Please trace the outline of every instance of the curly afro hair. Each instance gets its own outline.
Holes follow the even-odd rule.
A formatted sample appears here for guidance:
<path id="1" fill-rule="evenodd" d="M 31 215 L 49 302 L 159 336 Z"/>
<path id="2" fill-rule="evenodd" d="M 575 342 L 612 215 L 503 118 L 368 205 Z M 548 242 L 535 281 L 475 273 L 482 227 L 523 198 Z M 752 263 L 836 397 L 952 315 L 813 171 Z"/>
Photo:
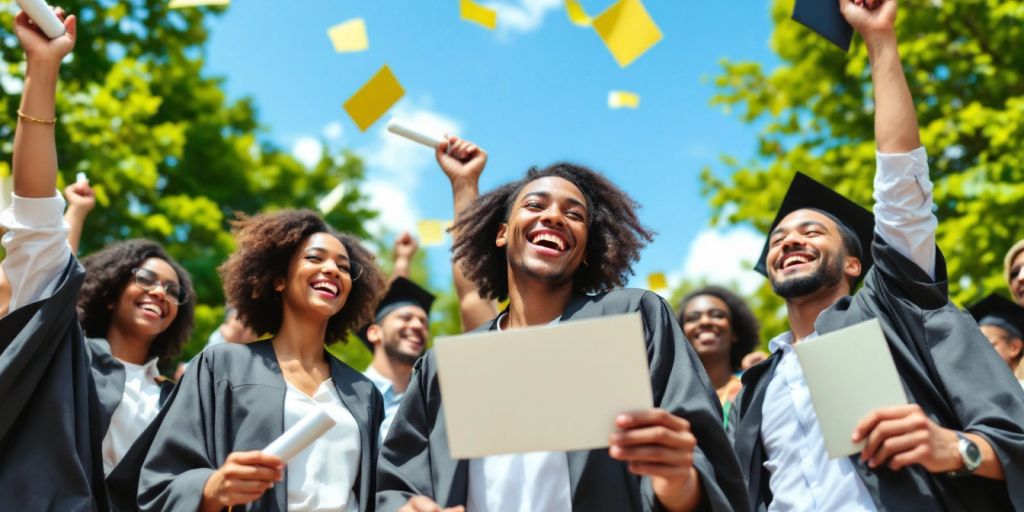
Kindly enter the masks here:
<path id="1" fill-rule="evenodd" d="M 683 298 L 679 305 L 677 313 L 678 321 L 681 327 L 684 325 L 685 310 L 691 300 L 697 297 L 706 295 L 716 297 L 723 301 L 728 309 L 730 326 L 737 337 L 737 342 L 732 345 L 730 353 L 730 362 L 733 372 L 740 371 L 743 357 L 755 349 L 760 344 L 759 322 L 747 303 L 739 296 L 730 290 L 716 286 L 706 286 L 690 293 Z"/>
<path id="2" fill-rule="evenodd" d="M 347 250 L 350 260 L 363 268 L 362 273 L 353 283 L 344 307 L 329 319 L 324 344 L 347 340 L 348 333 L 370 322 L 380 296 L 385 290 L 385 278 L 375 262 L 374 256 L 364 248 L 356 237 L 335 231 L 317 214 L 309 210 L 282 210 L 249 217 L 241 214 L 231 225 L 238 248 L 219 269 L 224 286 L 226 300 L 236 308 L 240 320 L 259 334 L 275 334 L 280 328 L 283 318 L 283 309 L 279 294 L 274 290 L 277 280 L 286 278 L 291 258 L 309 236 L 319 233 L 327 233 L 337 238 Z"/>
<path id="3" fill-rule="evenodd" d="M 86 335 L 90 337 L 107 338 L 114 311 L 109 306 L 116 304 L 124 290 L 133 280 L 132 269 L 140 267 L 150 258 L 157 258 L 166 262 L 175 270 L 180 285 L 190 299 L 178 307 L 176 316 L 167 329 L 158 335 L 150 345 L 148 357 L 158 357 L 162 369 L 179 354 L 192 333 L 195 309 L 194 292 L 190 276 L 187 271 L 168 255 L 162 246 L 153 241 L 137 239 L 113 244 L 81 260 L 86 272 L 78 302 L 79 319 Z"/>
<path id="4" fill-rule="evenodd" d="M 500 226 L 508 221 L 515 200 L 524 187 L 535 180 L 547 177 L 563 178 L 576 186 L 585 197 L 589 214 L 585 265 L 581 265 L 574 277 L 574 290 L 578 293 L 597 293 L 623 286 L 633 273 L 632 264 L 639 259 L 640 250 L 653 239 L 654 233 L 640 224 L 636 212 L 639 205 L 603 175 L 582 166 L 561 162 L 543 169 L 531 168 L 522 179 L 502 186 L 478 198 L 464 210 L 450 230 L 456 234 L 452 249 L 454 262 L 460 262 L 467 277 L 478 285 L 482 296 L 502 300 L 508 297 L 507 262 L 505 248 L 497 247 L 495 242 Z"/>

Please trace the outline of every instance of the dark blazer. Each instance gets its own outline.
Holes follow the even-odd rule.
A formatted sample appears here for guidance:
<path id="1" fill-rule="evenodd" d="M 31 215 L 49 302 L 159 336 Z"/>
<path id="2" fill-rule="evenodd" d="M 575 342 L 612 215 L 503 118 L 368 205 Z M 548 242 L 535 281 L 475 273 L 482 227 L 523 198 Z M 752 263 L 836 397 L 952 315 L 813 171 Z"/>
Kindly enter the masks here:
<path id="1" fill-rule="evenodd" d="M 221 344 L 204 350 L 193 362 L 158 417 L 143 434 L 108 479 L 115 506 L 123 511 L 132 509 L 136 497 L 139 510 L 180 511 L 194 512 L 198 508 L 205 482 L 232 452 L 262 449 L 283 433 L 286 386 L 270 339 L 245 345 Z M 373 512 L 379 427 L 383 417 L 383 401 L 372 382 L 332 356 L 327 355 L 332 379 L 343 403 L 354 417 L 359 427 L 361 454 L 358 477 L 353 487 L 361 512 Z M 267 511 L 287 511 L 287 481 L 278 484 L 251 505 L 234 510 Z"/>
<path id="2" fill-rule="evenodd" d="M 871 470 L 856 455 L 849 457 L 880 511 L 931 510 L 1024 510 L 1024 391 L 980 331 L 973 319 L 949 302 L 944 258 L 938 250 L 934 281 L 922 269 L 876 235 L 871 249 L 876 264 L 867 273 L 863 287 L 855 294 L 842 299 L 820 314 L 814 326 L 821 335 L 873 318 L 879 319 L 909 401 L 918 404 L 933 421 L 946 428 L 983 435 L 992 445 L 1004 468 L 1006 483 L 973 476 L 957 478 L 929 473 L 917 465 L 895 472 L 883 467 Z M 736 452 L 745 475 L 754 510 L 766 510 L 772 499 L 768 471 L 763 467 L 766 457 L 760 431 L 765 392 L 781 358 L 778 353 L 743 374 L 743 390 L 737 400 L 738 421 L 734 435 Z"/>
<path id="3" fill-rule="evenodd" d="M 0 417 L 0 509 L 51 511 L 86 511 L 107 509 L 101 450 L 102 437 L 106 431 L 100 429 L 99 404 L 89 367 L 89 356 L 78 321 L 76 306 L 79 291 L 84 278 L 84 268 L 72 256 L 55 281 L 58 287 L 52 296 L 17 309 L 0 320 L 0 401 L 4 410 Z"/>
<path id="4" fill-rule="evenodd" d="M 643 321 L 655 405 L 687 419 L 698 442 L 694 464 L 700 475 L 703 488 L 703 509 L 727 511 L 747 509 L 747 503 L 739 468 L 722 425 L 721 407 L 695 352 L 683 336 L 668 304 L 655 294 L 641 290 L 622 289 L 598 295 L 573 297 L 560 319 L 566 321 L 640 311 Z M 443 409 L 433 352 L 429 352 L 417 362 L 412 379 L 383 447 L 379 464 L 377 502 L 379 511 L 398 510 L 413 495 L 429 496 L 444 507 L 466 505 L 468 485 L 468 460 L 455 460 L 450 457 Z M 649 479 L 631 474 L 624 463 L 610 458 L 606 449 L 567 452 L 573 510 L 660 511 Z M 493 330 L 496 324 L 492 321 L 477 331 Z"/>

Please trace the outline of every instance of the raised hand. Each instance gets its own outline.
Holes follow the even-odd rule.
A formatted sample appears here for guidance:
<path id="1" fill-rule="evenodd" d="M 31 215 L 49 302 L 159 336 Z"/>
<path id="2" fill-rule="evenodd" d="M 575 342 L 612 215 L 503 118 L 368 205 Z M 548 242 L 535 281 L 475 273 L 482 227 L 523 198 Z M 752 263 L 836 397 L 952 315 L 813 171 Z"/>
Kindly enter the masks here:
<path id="1" fill-rule="evenodd" d="M 25 12 L 19 12 L 15 18 L 14 30 L 30 64 L 34 62 L 41 63 L 59 64 L 61 60 L 71 52 L 75 45 L 77 34 L 77 21 L 75 15 L 65 16 L 63 9 L 57 8 L 55 12 L 59 20 L 63 22 L 66 30 L 64 34 L 52 40 L 47 37 L 39 27 L 35 25 Z"/>
<path id="2" fill-rule="evenodd" d="M 68 203 L 69 209 L 73 209 L 83 214 L 87 213 L 95 207 L 96 202 L 96 198 L 93 190 L 87 182 L 76 182 L 65 187 L 64 192 L 65 199 Z"/>
<path id="3" fill-rule="evenodd" d="M 409 278 L 412 259 L 418 248 L 417 240 L 407 231 L 400 234 L 396 239 L 394 245 L 394 266 L 393 275 L 402 277 Z"/>
<path id="4" fill-rule="evenodd" d="M 435 157 L 444 172 L 454 186 L 457 182 L 465 183 L 470 182 L 475 185 L 486 164 L 488 154 L 482 149 L 468 141 L 453 136 L 448 138 L 447 142 L 440 144 L 435 151 Z"/>
<path id="5" fill-rule="evenodd" d="M 857 32 L 867 40 L 875 36 L 892 34 L 894 30 L 897 8 L 897 0 L 838 0 L 840 4 L 840 9 L 844 17 Z"/>

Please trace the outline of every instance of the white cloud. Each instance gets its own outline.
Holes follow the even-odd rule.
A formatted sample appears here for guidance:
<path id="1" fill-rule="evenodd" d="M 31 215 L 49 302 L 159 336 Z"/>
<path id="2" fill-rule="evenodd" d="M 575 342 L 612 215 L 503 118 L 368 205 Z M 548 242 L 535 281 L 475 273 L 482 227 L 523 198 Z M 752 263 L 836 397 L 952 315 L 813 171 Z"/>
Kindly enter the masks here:
<path id="1" fill-rule="evenodd" d="M 324 137 L 328 140 L 334 142 L 340 140 L 343 134 L 343 126 L 340 122 L 336 121 L 328 124 L 324 127 L 323 132 Z"/>
<path id="2" fill-rule="evenodd" d="M 499 28 L 504 32 L 511 32 L 524 33 L 531 32 L 539 28 L 547 14 L 554 10 L 562 8 L 564 0 L 521 0 L 515 3 L 503 2 L 492 2 L 485 4 L 497 11 Z"/>
<path id="3" fill-rule="evenodd" d="M 760 253 L 764 243 L 764 236 L 752 229 L 745 227 L 709 228 L 700 232 L 693 242 L 680 270 L 669 277 L 670 285 L 676 287 L 682 279 L 732 287 L 740 294 L 751 295 L 763 282 L 765 278 L 752 269 Z"/>
<path id="4" fill-rule="evenodd" d="M 424 174 L 436 174 L 436 179 L 443 179 L 430 149 L 386 131 L 386 123 L 378 123 L 375 142 L 368 148 L 360 151 L 367 169 L 367 180 L 362 190 L 368 196 L 370 206 L 380 212 L 380 216 L 368 229 L 375 234 L 384 230 L 395 232 L 409 230 L 415 232 L 417 220 L 421 219 L 414 199 Z M 458 134 L 461 130 L 460 123 L 420 105 L 403 101 L 393 109 L 392 116 L 426 133 L 443 134 Z"/>
<path id="5" fill-rule="evenodd" d="M 320 161 L 323 150 L 323 146 L 320 141 L 312 137 L 303 136 L 296 139 L 292 149 L 293 156 L 308 167 L 312 167 Z"/>

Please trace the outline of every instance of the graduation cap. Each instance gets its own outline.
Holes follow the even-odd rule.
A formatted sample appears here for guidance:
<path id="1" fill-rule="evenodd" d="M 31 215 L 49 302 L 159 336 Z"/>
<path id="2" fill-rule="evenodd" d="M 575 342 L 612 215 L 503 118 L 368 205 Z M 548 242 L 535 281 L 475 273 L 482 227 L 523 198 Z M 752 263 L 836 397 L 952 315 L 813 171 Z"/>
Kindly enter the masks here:
<path id="1" fill-rule="evenodd" d="M 379 325 L 388 314 L 400 308 L 412 305 L 420 307 L 429 315 L 432 304 L 435 299 L 434 295 L 410 280 L 403 277 L 396 277 L 391 283 L 388 290 L 377 306 L 374 323 Z M 357 335 L 369 349 L 373 350 L 372 345 L 367 337 L 368 325 L 360 329 Z"/>
<path id="2" fill-rule="evenodd" d="M 993 293 L 967 309 L 980 326 L 989 325 L 999 327 L 1007 331 L 1011 336 L 1024 340 L 1024 308 L 1001 296 Z"/>
<path id="3" fill-rule="evenodd" d="M 793 179 L 774 220 L 771 225 L 761 254 L 755 267 L 756 271 L 767 277 L 768 275 L 766 261 L 770 244 L 771 234 L 783 219 L 792 212 L 803 209 L 812 209 L 827 216 L 856 239 L 861 248 L 859 258 L 861 262 L 862 271 L 859 279 L 866 275 L 873 262 L 871 250 L 875 223 L 873 213 L 842 195 L 802 173 L 797 172 Z"/>
<path id="4" fill-rule="evenodd" d="M 838 2 L 834 0 L 796 0 L 792 17 L 796 21 L 813 30 L 843 50 L 848 51 L 852 41 L 854 30 L 842 15 Z"/>

